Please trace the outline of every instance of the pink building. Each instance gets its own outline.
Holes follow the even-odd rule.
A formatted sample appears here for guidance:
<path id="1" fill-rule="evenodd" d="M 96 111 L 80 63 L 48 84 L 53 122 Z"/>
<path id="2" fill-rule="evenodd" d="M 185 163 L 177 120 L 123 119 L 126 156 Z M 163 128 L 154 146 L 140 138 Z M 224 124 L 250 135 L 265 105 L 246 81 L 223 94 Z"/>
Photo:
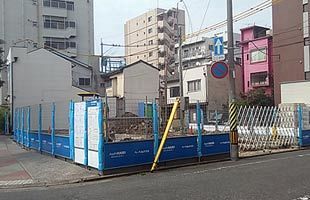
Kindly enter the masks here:
<path id="1" fill-rule="evenodd" d="M 242 48 L 242 58 L 244 91 L 245 95 L 249 91 L 253 89 L 262 87 L 266 89 L 266 93 L 272 94 L 273 90 L 273 78 L 272 55 L 272 37 L 269 33 L 270 29 L 264 27 L 256 26 L 253 26 L 241 29 L 241 40 L 240 45 Z"/>

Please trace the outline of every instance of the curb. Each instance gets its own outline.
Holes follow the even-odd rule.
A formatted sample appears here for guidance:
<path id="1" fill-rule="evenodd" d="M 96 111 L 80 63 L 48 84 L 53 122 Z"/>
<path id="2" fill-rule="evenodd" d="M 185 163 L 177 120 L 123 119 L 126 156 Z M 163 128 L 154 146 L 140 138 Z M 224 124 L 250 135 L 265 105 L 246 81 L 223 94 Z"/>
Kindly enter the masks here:
<path id="1" fill-rule="evenodd" d="M 167 171 L 172 169 L 176 169 L 186 167 L 201 165 L 207 164 L 211 163 L 226 162 L 230 161 L 230 157 L 225 159 L 216 160 L 208 161 L 203 161 L 195 163 L 182 164 L 178 165 L 170 166 L 164 166 L 157 168 L 155 172 L 150 172 L 150 170 L 140 170 L 132 172 L 128 172 L 115 174 L 99 176 L 100 175 L 86 177 L 72 180 L 67 180 L 52 182 L 36 182 L 29 184 L 7 185 L 9 186 L 0 186 L 0 190 L 7 189 L 25 189 L 29 188 L 48 187 L 65 185 L 69 185 L 81 183 L 85 183 L 98 181 L 103 180 L 116 178 L 128 176 L 136 175 L 144 173 L 155 173 L 159 171 Z M 298 148 L 294 149 L 290 149 L 286 151 L 282 151 L 278 152 L 270 153 L 269 152 L 257 155 L 246 156 L 244 157 L 240 157 L 240 159 L 245 159 L 250 158 L 261 157 L 270 155 L 274 155 L 284 153 L 294 152 L 297 151 L 307 150 L 310 148 Z"/>

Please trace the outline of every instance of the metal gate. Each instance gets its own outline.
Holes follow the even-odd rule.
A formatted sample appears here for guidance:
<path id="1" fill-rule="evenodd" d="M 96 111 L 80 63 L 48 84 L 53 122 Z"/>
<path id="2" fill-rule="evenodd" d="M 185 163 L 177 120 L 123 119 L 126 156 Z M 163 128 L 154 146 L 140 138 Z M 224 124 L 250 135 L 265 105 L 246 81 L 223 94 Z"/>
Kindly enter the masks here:
<path id="1" fill-rule="evenodd" d="M 238 114 L 239 150 L 241 152 L 246 151 L 267 150 L 283 148 L 289 148 L 298 145 L 298 124 L 297 105 L 281 105 L 273 107 L 254 107 L 244 106 L 240 107 Z"/>

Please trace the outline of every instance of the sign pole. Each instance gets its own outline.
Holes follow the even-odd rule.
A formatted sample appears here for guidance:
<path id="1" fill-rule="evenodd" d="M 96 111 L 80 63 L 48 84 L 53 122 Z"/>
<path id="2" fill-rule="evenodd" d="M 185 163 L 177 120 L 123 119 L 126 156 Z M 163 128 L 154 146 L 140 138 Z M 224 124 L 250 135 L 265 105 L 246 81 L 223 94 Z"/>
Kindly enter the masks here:
<path id="1" fill-rule="evenodd" d="M 238 143 L 237 122 L 237 109 L 236 102 L 235 81 L 235 77 L 234 56 L 234 50 L 233 29 L 233 9 L 232 0 L 227 0 L 227 22 L 228 44 L 228 54 L 229 76 L 230 89 L 229 94 L 229 110 L 230 132 L 230 137 L 231 147 L 230 152 L 231 160 L 236 161 L 237 161 L 239 156 L 238 153 Z"/>

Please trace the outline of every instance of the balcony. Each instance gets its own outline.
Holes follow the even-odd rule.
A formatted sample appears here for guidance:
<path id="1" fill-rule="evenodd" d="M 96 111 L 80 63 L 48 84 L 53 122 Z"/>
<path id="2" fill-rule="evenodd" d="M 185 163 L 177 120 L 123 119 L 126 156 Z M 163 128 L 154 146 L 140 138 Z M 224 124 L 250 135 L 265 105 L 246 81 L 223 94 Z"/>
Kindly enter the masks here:
<path id="1" fill-rule="evenodd" d="M 76 28 L 73 28 L 69 27 L 65 29 L 59 29 L 47 28 L 43 29 L 43 36 L 46 37 L 52 37 L 63 38 L 67 38 L 76 37 L 77 36 L 77 32 Z"/>
<path id="2" fill-rule="evenodd" d="M 68 16 L 68 11 L 67 9 L 52 7 L 43 6 L 43 11 L 42 15 L 53 16 L 62 17 L 67 18 Z"/>
<path id="3" fill-rule="evenodd" d="M 173 28 L 167 23 L 168 22 L 164 20 L 162 21 L 158 21 L 158 24 L 159 32 L 163 32 L 167 31 L 171 34 L 175 33 L 174 32 Z"/>
<path id="4" fill-rule="evenodd" d="M 165 42 L 165 41 L 169 43 L 170 44 L 172 44 L 174 42 L 169 36 L 167 33 L 159 33 L 158 36 L 160 42 Z"/>
<path id="5" fill-rule="evenodd" d="M 158 64 L 165 65 L 165 58 L 163 57 L 159 57 L 158 62 L 160 63 Z"/>

